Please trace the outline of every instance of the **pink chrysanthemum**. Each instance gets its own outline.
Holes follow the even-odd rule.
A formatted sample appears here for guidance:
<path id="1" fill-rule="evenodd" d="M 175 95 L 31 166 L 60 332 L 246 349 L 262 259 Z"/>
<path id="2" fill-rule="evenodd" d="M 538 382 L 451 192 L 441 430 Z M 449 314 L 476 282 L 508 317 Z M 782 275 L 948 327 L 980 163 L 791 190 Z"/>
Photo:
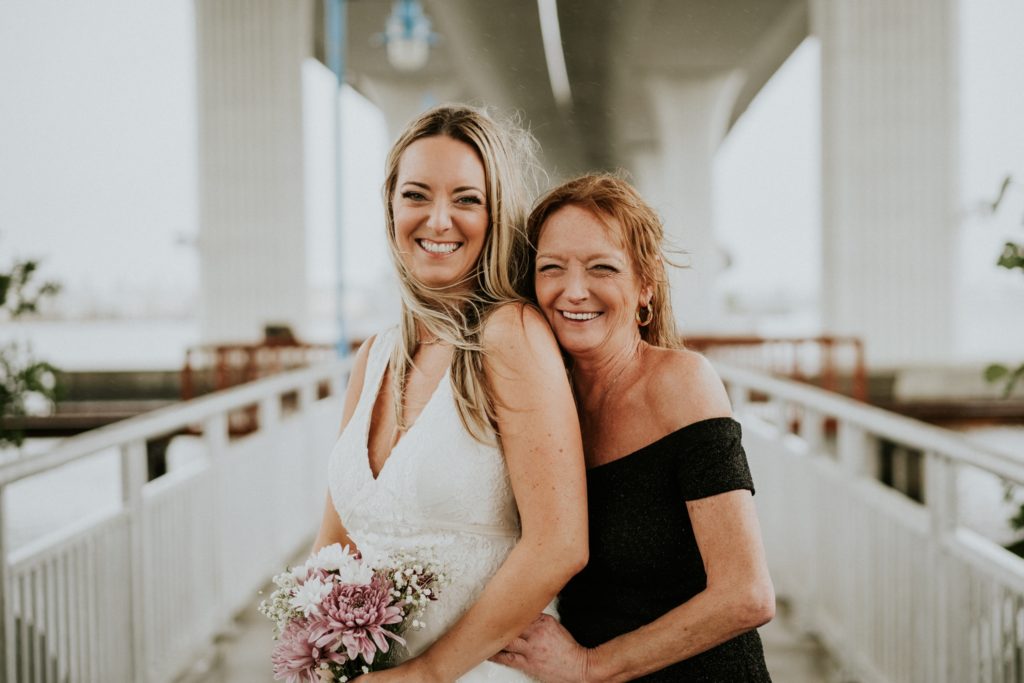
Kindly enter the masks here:
<path id="1" fill-rule="evenodd" d="M 316 672 L 321 663 L 325 661 L 337 664 L 344 664 L 349 659 L 343 654 L 320 647 L 313 642 L 312 631 L 314 623 L 303 618 L 289 622 L 281 635 L 272 655 L 273 668 L 275 680 L 285 679 L 289 683 L 320 683 L 320 679 Z"/>
<path id="2" fill-rule="evenodd" d="M 323 616 L 313 622 L 309 640 L 317 647 L 336 648 L 339 643 L 344 646 L 349 660 L 361 654 L 368 665 L 372 663 L 377 651 L 389 652 L 389 638 L 404 644 L 404 639 L 382 627 L 402 622 L 402 612 L 400 608 L 391 604 L 390 582 L 377 575 L 366 585 L 338 584 L 332 592 L 322 603 Z"/>

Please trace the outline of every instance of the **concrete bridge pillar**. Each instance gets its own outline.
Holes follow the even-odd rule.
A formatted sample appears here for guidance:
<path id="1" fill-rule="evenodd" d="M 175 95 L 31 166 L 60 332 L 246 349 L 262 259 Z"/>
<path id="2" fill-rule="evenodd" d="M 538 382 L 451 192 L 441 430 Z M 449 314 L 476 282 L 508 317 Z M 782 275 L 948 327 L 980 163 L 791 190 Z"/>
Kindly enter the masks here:
<path id="1" fill-rule="evenodd" d="M 634 143 L 631 150 L 629 167 L 630 173 L 629 177 L 644 199 L 664 217 L 663 178 L 662 158 L 660 152 L 653 143 L 651 144 Z"/>
<path id="2" fill-rule="evenodd" d="M 197 61 L 200 216 L 201 335 L 205 342 L 256 340 L 266 323 L 287 323 L 300 333 L 307 322 L 308 292 L 306 259 L 305 194 L 301 65 L 313 53 L 314 0 L 195 0 Z"/>
<path id="3" fill-rule="evenodd" d="M 956 0 L 812 0 L 812 30 L 821 42 L 822 103 L 823 319 L 827 332 L 863 336 L 870 362 L 877 367 L 939 361 L 949 358 L 953 336 L 953 256 L 958 200 L 957 167 L 958 124 L 957 101 Z"/>
<path id="4" fill-rule="evenodd" d="M 673 304 L 684 335 L 710 331 L 722 325 L 723 297 L 716 287 L 716 279 L 724 264 L 723 255 L 714 238 L 712 178 L 714 155 L 726 132 L 732 108 L 744 80 L 739 72 L 731 71 L 702 77 L 682 78 L 652 77 L 647 84 L 653 107 L 658 145 L 660 149 L 660 181 L 652 182 L 652 166 L 646 158 L 640 158 L 639 174 L 651 196 L 664 221 L 669 242 L 686 252 L 676 259 L 690 267 L 682 270 L 670 268 Z"/>

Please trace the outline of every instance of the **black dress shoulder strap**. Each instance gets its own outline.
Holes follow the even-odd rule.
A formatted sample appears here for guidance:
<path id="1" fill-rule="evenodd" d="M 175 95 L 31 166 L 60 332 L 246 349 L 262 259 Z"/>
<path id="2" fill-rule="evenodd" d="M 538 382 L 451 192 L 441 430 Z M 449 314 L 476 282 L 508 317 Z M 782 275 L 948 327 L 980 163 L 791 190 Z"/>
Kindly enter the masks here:
<path id="1" fill-rule="evenodd" d="M 742 430 L 740 424 L 731 418 L 722 417 L 703 420 L 686 426 L 660 440 L 653 447 L 671 451 L 676 475 L 684 500 L 693 500 L 739 489 L 755 490 L 742 443 Z"/>

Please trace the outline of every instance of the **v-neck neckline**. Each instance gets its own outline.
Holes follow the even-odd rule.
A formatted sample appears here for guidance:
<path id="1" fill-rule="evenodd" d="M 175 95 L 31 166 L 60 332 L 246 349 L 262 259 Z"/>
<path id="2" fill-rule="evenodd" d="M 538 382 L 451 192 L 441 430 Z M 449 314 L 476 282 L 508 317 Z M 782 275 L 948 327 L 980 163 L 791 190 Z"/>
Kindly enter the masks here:
<path id="1" fill-rule="evenodd" d="M 375 482 L 379 480 L 385 469 L 391 461 L 399 448 L 412 431 L 417 427 L 423 417 L 430 408 L 443 384 L 449 379 L 450 365 L 447 367 L 414 421 L 404 432 L 400 434 L 398 439 L 392 446 L 375 476 L 370 459 L 369 440 L 373 417 L 374 408 L 379 400 L 384 381 L 388 371 L 389 361 L 386 359 L 382 369 L 376 380 L 376 385 L 372 402 L 369 406 L 369 414 L 366 421 L 362 442 L 364 454 L 363 460 L 371 479 Z"/>

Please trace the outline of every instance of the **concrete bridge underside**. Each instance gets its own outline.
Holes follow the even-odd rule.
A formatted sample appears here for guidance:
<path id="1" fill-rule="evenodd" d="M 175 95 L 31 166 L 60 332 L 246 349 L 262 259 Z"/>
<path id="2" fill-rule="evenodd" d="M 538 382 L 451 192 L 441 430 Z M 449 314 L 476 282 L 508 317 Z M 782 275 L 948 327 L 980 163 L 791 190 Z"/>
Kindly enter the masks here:
<path id="1" fill-rule="evenodd" d="M 381 107 L 393 135 L 416 112 L 436 102 L 457 100 L 481 103 L 519 114 L 543 146 L 543 162 L 553 181 L 582 171 L 624 169 L 662 215 L 672 239 L 690 254 L 690 267 L 673 278 L 673 294 L 685 333 L 712 332 L 721 325 L 724 300 L 715 283 L 724 265 L 713 235 L 712 168 L 718 145 L 772 75 L 807 35 L 821 43 L 823 289 L 819 300 L 826 333 L 859 335 L 866 340 L 869 359 L 875 366 L 941 360 L 949 351 L 952 311 L 950 277 L 956 209 L 956 1 L 895 0 L 559 0 L 556 5 L 571 99 L 556 100 L 549 75 L 537 3 L 518 0 L 423 0 L 439 38 L 424 69 L 401 74 L 389 64 L 379 39 L 392 3 L 373 0 L 347 0 L 346 4 L 345 80 Z M 205 332 L 208 341 L 252 339 L 266 320 L 290 322 L 301 330 L 305 319 L 302 143 L 303 127 L 299 66 L 304 59 L 324 56 L 325 6 L 317 0 L 280 3 L 243 0 L 196 0 L 201 182 L 201 239 Z"/>

